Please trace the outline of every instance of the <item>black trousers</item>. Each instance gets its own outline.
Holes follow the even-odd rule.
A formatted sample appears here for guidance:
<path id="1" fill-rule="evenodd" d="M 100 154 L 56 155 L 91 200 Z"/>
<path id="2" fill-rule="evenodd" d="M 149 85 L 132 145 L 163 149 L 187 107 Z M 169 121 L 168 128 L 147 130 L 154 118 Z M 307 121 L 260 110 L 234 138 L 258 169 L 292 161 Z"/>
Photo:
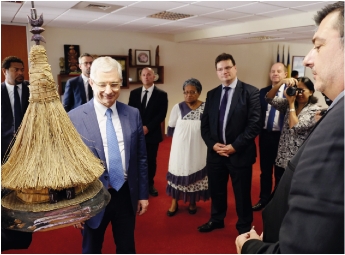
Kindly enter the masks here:
<path id="1" fill-rule="evenodd" d="M 154 184 L 154 179 L 156 172 L 157 165 L 156 161 L 159 145 L 159 143 L 148 143 L 146 142 L 147 155 L 148 167 L 148 178 L 149 186 L 153 186 Z"/>
<path id="2" fill-rule="evenodd" d="M 253 219 L 253 215 L 251 201 L 251 190 L 252 170 L 252 166 L 248 167 L 240 168 L 235 167 L 228 163 L 228 158 L 224 158 L 223 163 L 215 164 L 207 163 L 209 188 L 211 199 L 211 217 L 210 221 L 215 222 L 223 222 L 227 211 L 227 186 L 229 175 L 230 175 L 232 183 L 236 206 L 236 211 L 238 218 L 236 225 L 236 228 L 240 234 L 250 231 Z"/>
<path id="3" fill-rule="evenodd" d="M 135 215 L 132 207 L 128 183 L 126 181 L 119 192 L 112 188 L 108 190 L 111 195 L 111 199 L 105 210 L 104 216 L 100 225 L 97 229 L 92 229 L 86 223 L 84 226 L 84 230 L 82 230 L 83 238 L 83 254 L 102 254 L 102 246 L 104 239 L 104 235 L 108 225 L 111 221 L 113 237 L 116 247 L 116 253 L 127 254 L 135 254 L 134 230 L 135 228 Z"/>
<path id="4" fill-rule="evenodd" d="M 269 202 L 272 191 L 272 179 L 273 167 L 274 169 L 275 187 L 277 186 L 281 177 L 284 172 L 284 169 L 280 168 L 275 165 L 275 161 L 277 154 L 280 136 L 281 133 L 279 131 L 275 131 L 269 132 L 263 129 L 259 137 L 260 161 L 261 174 L 260 175 L 260 201 L 262 204 L 266 204 Z"/>
<path id="5" fill-rule="evenodd" d="M 12 230 L 1 228 L 1 251 L 3 251 L 11 249 L 26 249 L 30 246 L 32 239 L 32 232 L 25 232 Z"/>

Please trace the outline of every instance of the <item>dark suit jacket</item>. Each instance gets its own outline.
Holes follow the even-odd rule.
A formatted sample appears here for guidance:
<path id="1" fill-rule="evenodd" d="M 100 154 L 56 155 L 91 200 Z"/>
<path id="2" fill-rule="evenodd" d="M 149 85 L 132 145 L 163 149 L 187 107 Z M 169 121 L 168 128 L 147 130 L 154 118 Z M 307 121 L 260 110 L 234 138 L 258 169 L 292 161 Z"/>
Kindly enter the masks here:
<path id="1" fill-rule="evenodd" d="M 271 85 L 264 88 L 260 89 L 260 96 L 261 114 L 261 127 L 263 128 L 265 125 L 265 120 L 267 108 L 268 104 L 265 99 L 266 94 L 271 90 L 272 86 Z"/>
<path id="2" fill-rule="evenodd" d="M 12 111 L 10 100 L 6 86 L 4 81 L 1 85 L 1 160 L 3 160 L 6 152 L 14 136 L 14 117 Z M 29 82 L 25 80 L 22 84 L 22 92 L 21 101 L 23 117 L 25 113 L 29 104 L 29 97 L 30 93 L 28 88 Z"/>
<path id="3" fill-rule="evenodd" d="M 237 152 L 229 156 L 229 159 L 234 167 L 245 167 L 250 166 L 255 162 L 256 154 L 256 148 L 254 140 L 260 131 L 260 111 L 259 90 L 253 86 L 242 82 L 238 80 L 233 96 L 227 121 L 225 133 L 227 144 L 231 144 Z M 207 162 L 212 163 L 219 163 L 224 157 L 220 156 L 213 150 L 213 146 L 219 142 L 218 133 L 218 119 L 220 102 L 222 89 L 222 84 L 207 93 L 207 98 L 205 107 L 201 122 L 201 131 L 202 137 L 208 147 Z"/>
<path id="4" fill-rule="evenodd" d="M 147 126 L 149 132 L 145 135 L 146 143 L 160 143 L 163 139 L 162 137 L 161 124 L 165 119 L 167 113 L 168 101 L 167 93 L 154 86 L 152 94 L 147 104 L 146 108 L 145 113 L 141 113 L 141 115 L 143 126 Z M 128 105 L 129 105 L 138 109 L 141 111 L 141 103 L 142 87 L 140 87 L 131 91 Z"/>
<path id="5" fill-rule="evenodd" d="M 77 77 L 75 77 L 70 79 L 66 82 L 64 95 L 63 100 L 63 105 L 66 111 L 67 112 L 87 102 L 85 89 L 84 82 L 81 75 Z"/>
<path id="6" fill-rule="evenodd" d="M 289 163 L 272 199 L 263 211 L 264 235 L 264 242 L 257 240 L 250 240 L 245 243 L 242 249 L 242 253 L 257 253 L 318 254 L 325 253 L 330 254 L 339 253 L 344 254 L 344 98 L 341 98 L 334 106 L 317 124 L 307 139 Z"/>
<path id="7" fill-rule="evenodd" d="M 119 116 L 123 132 L 125 153 L 125 162 L 127 173 L 127 180 L 129 186 L 134 215 L 136 213 L 137 209 L 138 200 L 148 200 L 148 186 L 147 165 L 146 148 L 142 126 L 140 115 L 138 110 L 116 101 L 116 106 Z M 84 142 L 90 149 L 96 157 L 100 158 L 106 167 L 106 161 L 102 139 L 94 106 L 94 99 L 91 99 L 89 102 L 69 112 L 68 115 L 79 133 Z M 104 210 L 87 221 L 86 222 L 90 227 L 94 229 L 98 227 L 104 215 Z M 109 183 L 109 177 L 108 170 L 105 170 L 100 179 L 106 189 L 108 189 Z"/>

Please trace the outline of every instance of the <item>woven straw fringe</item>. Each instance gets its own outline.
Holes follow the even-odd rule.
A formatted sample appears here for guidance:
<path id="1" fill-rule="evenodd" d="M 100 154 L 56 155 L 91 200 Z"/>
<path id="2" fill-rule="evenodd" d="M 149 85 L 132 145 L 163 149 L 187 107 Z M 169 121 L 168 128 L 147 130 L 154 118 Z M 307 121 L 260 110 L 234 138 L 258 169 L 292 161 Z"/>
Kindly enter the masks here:
<path id="1" fill-rule="evenodd" d="M 29 86 L 31 94 L 29 105 L 7 162 L 2 167 L 2 187 L 14 190 L 29 189 L 40 189 L 49 188 L 59 190 L 87 184 L 96 180 L 104 172 L 104 168 L 100 160 L 96 158 L 84 143 L 70 120 L 59 99 L 56 89 L 55 83 L 45 84 L 45 81 L 49 81 L 53 80 L 50 72 L 48 76 L 41 73 L 32 77 L 30 68 L 30 83 L 33 84 Z M 34 54 L 45 54 L 45 49 L 40 45 L 34 45 L 30 52 L 30 60 L 43 59 Z M 41 70 L 45 73 L 51 67 L 46 63 Z M 39 69 L 37 63 L 30 63 L 34 69 Z"/>

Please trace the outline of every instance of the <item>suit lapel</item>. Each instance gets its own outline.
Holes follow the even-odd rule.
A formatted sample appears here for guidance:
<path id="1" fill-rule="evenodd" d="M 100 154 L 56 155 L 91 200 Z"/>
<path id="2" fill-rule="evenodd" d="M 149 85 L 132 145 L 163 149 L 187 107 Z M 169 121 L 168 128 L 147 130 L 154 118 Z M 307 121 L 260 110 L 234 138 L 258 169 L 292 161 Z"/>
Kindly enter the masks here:
<path id="1" fill-rule="evenodd" d="M 10 112 L 11 116 L 12 120 L 13 118 L 13 116 L 12 109 L 8 93 L 5 82 L 4 84 L 3 82 L 1 85 L 1 103 L 3 110 Z"/>
<path id="2" fill-rule="evenodd" d="M 105 166 L 106 166 L 106 160 L 104 151 L 103 142 L 100 131 L 99 126 L 94 123 L 98 123 L 97 117 L 95 112 L 93 99 L 91 99 L 85 106 L 84 114 L 82 117 L 82 119 L 87 130 L 91 141 L 94 145 L 96 153 L 97 153 L 99 158 L 103 161 Z"/>
<path id="3" fill-rule="evenodd" d="M 158 93 L 156 88 L 155 86 L 152 92 L 152 94 L 147 104 L 147 106 L 145 112 L 146 112 L 148 108 L 153 107 L 151 106 L 155 103 L 153 103 L 156 99 Z"/>
<path id="4" fill-rule="evenodd" d="M 130 151 L 131 131 L 131 127 L 127 110 L 125 109 L 124 104 L 122 104 L 117 101 L 116 102 L 116 107 L 120 121 L 122 129 L 123 137 L 124 141 L 125 157 L 126 170 L 128 169 L 129 163 L 129 157 L 126 155 L 130 155 Z"/>
<path id="5" fill-rule="evenodd" d="M 23 115 L 24 115 L 28 106 L 29 102 L 28 99 L 29 101 L 29 90 L 28 86 L 29 84 L 25 82 L 23 82 L 22 85 L 22 94 L 21 103 Z"/>
<path id="6" fill-rule="evenodd" d="M 82 99 L 82 103 L 86 103 L 87 102 L 86 98 L 86 94 L 84 84 L 84 82 L 81 75 L 80 75 L 78 79 L 78 83 L 77 84 L 81 99 Z"/>
<path id="7" fill-rule="evenodd" d="M 227 125 L 233 113 L 242 92 L 242 82 L 241 82 L 238 80 L 234 93 L 232 98 L 229 112 L 227 120 Z"/>

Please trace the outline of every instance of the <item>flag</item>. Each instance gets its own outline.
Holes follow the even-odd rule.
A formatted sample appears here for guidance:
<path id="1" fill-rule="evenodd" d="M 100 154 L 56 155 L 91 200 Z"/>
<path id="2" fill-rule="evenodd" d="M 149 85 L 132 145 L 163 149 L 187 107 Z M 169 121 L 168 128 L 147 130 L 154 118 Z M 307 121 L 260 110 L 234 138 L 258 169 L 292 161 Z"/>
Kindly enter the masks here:
<path id="1" fill-rule="evenodd" d="M 282 62 L 285 66 L 284 59 L 284 49 L 285 45 L 283 45 L 283 53 L 282 58 Z"/>
<path id="2" fill-rule="evenodd" d="M 291 67 L 290 62 L 289 47 L 288 49 L 287 64 L 287 77 L 290 78 L 291 78 Z"/>
<path id="3" fill-rule="evenodd" d="M 278 44 L 277 53 L 277 62 L 280 62 L 279 51 L 279 46 Z"/>

